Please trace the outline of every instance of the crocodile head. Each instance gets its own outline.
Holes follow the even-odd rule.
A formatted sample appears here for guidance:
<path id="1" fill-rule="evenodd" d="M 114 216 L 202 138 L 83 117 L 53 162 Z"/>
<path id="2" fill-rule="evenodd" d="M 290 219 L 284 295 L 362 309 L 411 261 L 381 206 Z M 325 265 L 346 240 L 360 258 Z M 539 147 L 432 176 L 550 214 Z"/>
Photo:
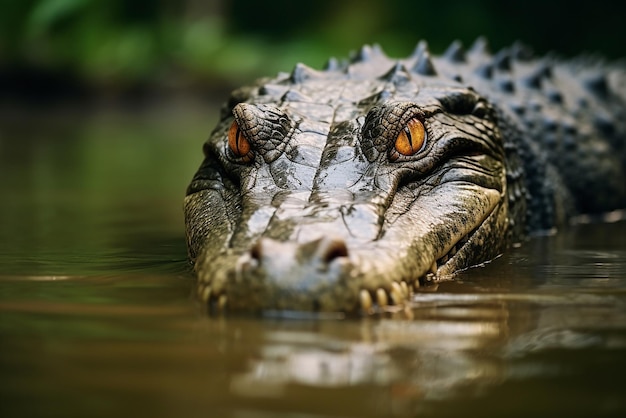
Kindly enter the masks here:
<path id="1" fill-rule="evenodd" d="M 508 208 L 504 146 L 495 111 L 490 102 L 472 89 L 456 83 L 435 83 L 416 76 L 402 80 L 403 67 L 369 81 L 369 77 L 344 76 L 316 78 L 302 72 L 264 83 L 262 87 L 235 92 L 219 124 L 204 146 L 205 159 L 187 191 L 185 210 L 189 251 L 198 275 L 198 293 L 209 305 L 236 310 L 311 310 L 356 312 L 403 302 L 415 288 L 496 257 L 507 244 Z"/>

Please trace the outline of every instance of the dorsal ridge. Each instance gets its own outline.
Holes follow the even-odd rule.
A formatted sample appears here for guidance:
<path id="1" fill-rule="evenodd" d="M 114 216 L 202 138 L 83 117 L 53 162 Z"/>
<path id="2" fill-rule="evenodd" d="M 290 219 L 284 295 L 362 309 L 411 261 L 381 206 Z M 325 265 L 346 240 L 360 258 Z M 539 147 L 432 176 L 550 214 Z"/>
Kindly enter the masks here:
<path id="1" fill-rule="evenodd" d="M 434 65 L 429 53 L 428 48 L 424 48 L 420 53 L 412 70 L 416 73 L 421 75 L 430 76 L 436 76 L 437 72 Z"/>

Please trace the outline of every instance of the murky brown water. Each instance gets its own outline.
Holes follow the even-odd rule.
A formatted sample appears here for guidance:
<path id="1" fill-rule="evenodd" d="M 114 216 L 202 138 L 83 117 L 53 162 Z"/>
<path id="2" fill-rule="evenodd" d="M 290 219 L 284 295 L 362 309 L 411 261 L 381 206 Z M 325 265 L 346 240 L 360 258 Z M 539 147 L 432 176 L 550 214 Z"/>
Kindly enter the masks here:
<path id="1" fill-rule="evenodd" d="M 199 145 L 212 127 L 214 111 L 171 105 L 168 109 L 146 112 L 68 111 L 4 114 L 0 122 L 0 163 L 2 168 L 0 216 L 0 417 L 104 416 L 210 417 L 571 416 L 626 416 L 626 223 L 577 226 L 552 237 L 536 238 L 487 266 L 464 274 L 459 279 L 416 295 L 413 308 L 393 318 L 307 320 L 205 316 L 191 295 L 193 279 L 186 264 L 181 207 L 183 190 L 200 160 Z"/>

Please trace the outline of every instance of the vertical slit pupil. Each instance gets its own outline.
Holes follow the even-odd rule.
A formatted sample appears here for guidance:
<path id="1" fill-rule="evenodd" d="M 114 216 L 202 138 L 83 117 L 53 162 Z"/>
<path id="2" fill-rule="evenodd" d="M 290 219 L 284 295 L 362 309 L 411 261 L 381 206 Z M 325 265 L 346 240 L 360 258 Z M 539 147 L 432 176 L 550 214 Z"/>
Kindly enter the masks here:
<path id="1" fill-rule="evenodd" d="M 241 140 L 241 131 L 239 127 L 240 126 L 237 126 L 236 135 L 236 147 L 238 152 L 241 153 L 241 146 L 240 148 Z"/>
<path id="2" fill-rule="evenodd" d="M 408 142 L 411 149 L 412 151 L 413 147 L 412 136 L 410 130 L 408 126 L 406 126 L 404 132 L 405 130 L 405 134 L 407 137 Z"/>

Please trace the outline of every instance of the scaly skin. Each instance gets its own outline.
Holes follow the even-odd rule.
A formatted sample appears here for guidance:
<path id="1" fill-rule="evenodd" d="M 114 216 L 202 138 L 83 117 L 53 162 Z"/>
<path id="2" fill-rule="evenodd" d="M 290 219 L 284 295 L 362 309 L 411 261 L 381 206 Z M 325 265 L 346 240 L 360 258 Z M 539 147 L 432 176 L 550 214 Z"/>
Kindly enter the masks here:
<path id="1" fill-rule="evenodd" d="M 233 92 L 220 121 L 203 148 L 206 157 L 188 189 L 185 208 L 189 254 L 197 272 L 199 297 L 213 307 L 247 311 L 276 310 L 370 312 L 389 304 L 402 304 L 416 288 L 492 259 L 530 233 L 556 227 L 575 214 L 603 212 L 626 206 L 624 135 L 625 131 L 625 68 L 585 59 L 566 62 L 552 58 L 532 59 L 519 44 L 492 56 L 481 38 L 466 54 L 456 41 L 441 57 L 431 57 L 424 42 L 419 43 L 414 54 L 403 60 L 388 59 L 378 47 L 363 47 L 349 63 L 339 64 L 333 59 L 323 72 L 298 64 L 293 71 Z M 395 140 L 415 120 L 425 129 L 425 141 L 411 156 L 399 152 Z M 227 137 L 232 125 L 251 148 L 233 149 Z"/>

